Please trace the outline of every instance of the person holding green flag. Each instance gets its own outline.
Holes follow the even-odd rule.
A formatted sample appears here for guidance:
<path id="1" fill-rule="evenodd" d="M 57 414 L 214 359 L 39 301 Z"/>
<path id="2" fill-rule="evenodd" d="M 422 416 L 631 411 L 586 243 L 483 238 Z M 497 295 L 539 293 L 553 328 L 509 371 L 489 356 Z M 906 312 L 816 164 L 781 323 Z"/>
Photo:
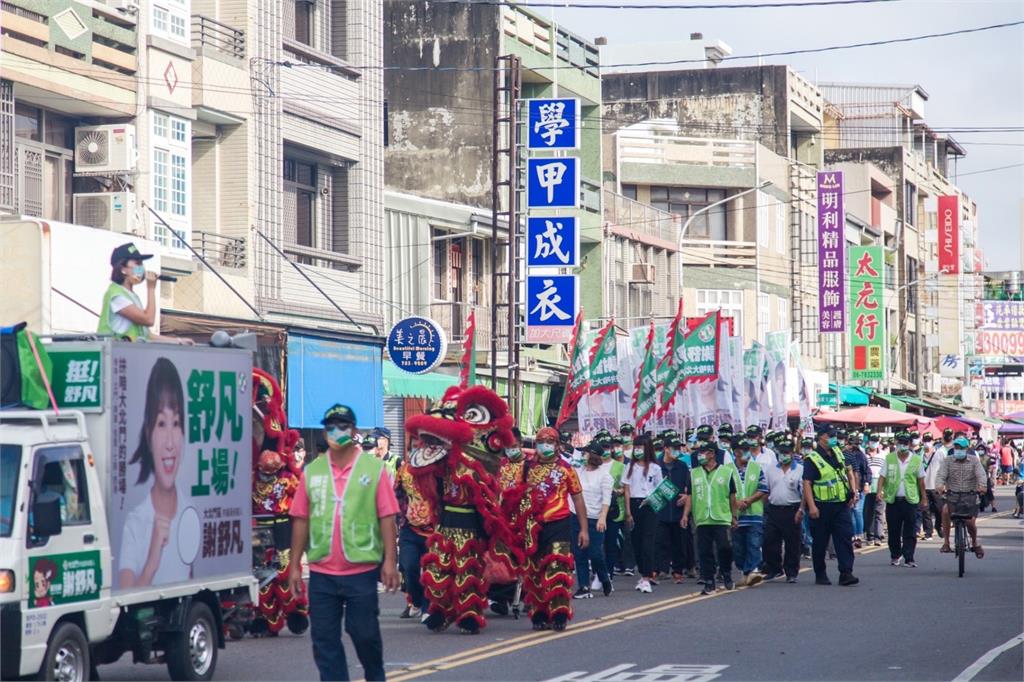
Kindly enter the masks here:
<path id="1" fill-rule="evenodd" d="M 737 492 L 735 470 L 731 465 L 720 465 L 715 457 L 717 448 L 713 442 L 701 441 L 695 447 L 697 466 L 691 473 L 691 493 L 685 500 L 683 516 L 680 523 L 683 528 L 688 528 L 691 511 L 696 528 L 701 580 L 704 584 L 701 595 L 715 593 L 717 576 L 726 590 L 734 589 L 731 570 L 733 556 L 729 533 L 730 529 L 738 526 Z"/>
<path id="2" fill-rule="evenodd" d="M 625 519 L 625 499 L 623 495 L 623 475 L 625 470 L 624 457 L 624 441 L 629 440 L 625 437 L 620 437 L 612 448 L 603 448 L 602 457 L 609 466 L 609 472 L 613 482 L 611 503 L 607 518 L 607 526 L 604 539 L 606 563 L 610 574 L 614 574 L 617 568 L 622 572 L 623 552 L 623 538 L 622 529 Z"/>

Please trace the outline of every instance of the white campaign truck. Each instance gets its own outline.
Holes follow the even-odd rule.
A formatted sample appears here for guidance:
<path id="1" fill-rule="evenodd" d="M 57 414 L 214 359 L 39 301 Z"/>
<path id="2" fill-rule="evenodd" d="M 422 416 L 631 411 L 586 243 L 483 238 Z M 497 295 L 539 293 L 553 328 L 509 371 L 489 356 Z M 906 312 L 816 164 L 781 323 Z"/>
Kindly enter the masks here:
<path id="1" fill-rule="evenodd" d="M 251 353 L 244 350 L 102 340 L 46 343 L 52 362 L 52 388 L 60 411 L 0 410 L 0 633 L 3 680 L 30 675 L 43 679 L 84 680 L 96 673 L 96 666 L 116 661 L 129 651 L 135 663 L 166 663 L 173 679 L 211 679 L 224 640 L 220 604 L 222 598 L 258 600 L 251 568 Z"/>

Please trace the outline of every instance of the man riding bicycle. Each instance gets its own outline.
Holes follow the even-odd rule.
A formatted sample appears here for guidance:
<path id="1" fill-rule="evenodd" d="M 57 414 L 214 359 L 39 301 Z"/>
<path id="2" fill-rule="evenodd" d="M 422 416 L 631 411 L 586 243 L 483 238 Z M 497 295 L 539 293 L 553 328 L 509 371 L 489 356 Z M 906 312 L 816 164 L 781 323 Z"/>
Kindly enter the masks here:
<path id="1" fill-rule="evenodd" d="M 943 534 L 944 542 L 939 552 L 951 553 L 950 536 L 951 515 L 969 517 L 966 522 L 974 552 L 979 559 L 984 556 L 984 551 L 977 539 L 976 518 L 978 511 L 977 495 L 985 493 L 987 484 L 987 474 L 979 458 L 968 453 L 969 441 L 961 435 L 953 441 L 953 449 L 950 455 L 943 458 L 940 464 L 937 480 L 937 489 L 942 493 L 944 502 L 942 513 Z"/>

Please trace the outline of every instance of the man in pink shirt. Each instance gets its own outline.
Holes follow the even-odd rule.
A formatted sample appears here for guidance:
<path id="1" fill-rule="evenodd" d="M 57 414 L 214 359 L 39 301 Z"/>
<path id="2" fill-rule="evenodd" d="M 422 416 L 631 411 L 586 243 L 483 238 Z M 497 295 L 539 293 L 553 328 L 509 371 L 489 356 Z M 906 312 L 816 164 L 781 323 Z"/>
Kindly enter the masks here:
<path id="1" fill-rule="evenodd" d="M 322 680 L 350 680 L 348 666 L 341 639 L 342 618 L 368 681 L 384 680 L 383 647 L 378 618 L 378 579 L 390 593 L 399 588 L 396 555 L 397 533 L 396 519 L 399 509 L 392 482 L 381 460 L 372 453 L 362 453 L 356 438 L 356 416 L 349 407 L 336 404 L 326 412 L 322 422 L 329 453 L 309 464 L 303 474 L 291 507 L 292 535 L 289 587 L 297 593 L 304 592 L 300 559 L 306 551 L 310 569 L 309 590 L 311 633 L 314 658 Z"/>

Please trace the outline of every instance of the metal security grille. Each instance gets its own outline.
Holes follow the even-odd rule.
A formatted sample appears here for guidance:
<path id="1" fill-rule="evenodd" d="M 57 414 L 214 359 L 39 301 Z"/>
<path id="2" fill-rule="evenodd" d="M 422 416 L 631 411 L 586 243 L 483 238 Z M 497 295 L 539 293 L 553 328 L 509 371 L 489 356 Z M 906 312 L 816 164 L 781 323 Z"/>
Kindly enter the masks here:
<path id="1" fill-rule="evenodd" d="M 16 206 L 15 180 L 14 109 L 13 82 L 5 80 L 0 80 L 0 212 L 15 212 Z"/>

